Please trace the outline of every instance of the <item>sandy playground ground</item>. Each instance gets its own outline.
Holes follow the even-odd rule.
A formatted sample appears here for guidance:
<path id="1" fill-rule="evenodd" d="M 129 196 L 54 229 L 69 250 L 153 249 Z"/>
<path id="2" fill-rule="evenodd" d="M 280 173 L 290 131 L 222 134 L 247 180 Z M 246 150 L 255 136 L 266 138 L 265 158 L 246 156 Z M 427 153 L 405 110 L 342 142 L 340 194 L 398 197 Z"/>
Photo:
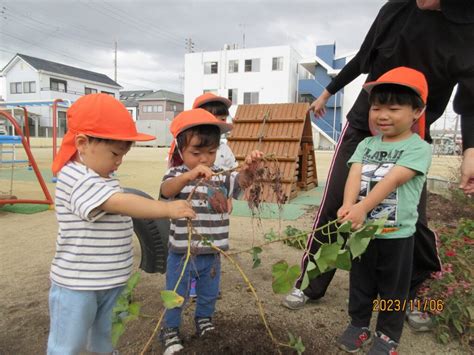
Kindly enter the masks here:
<path id="1" fill-rule="evenodd" d="M 0 354 L 41 354 L 45 352 L 49 323 L 48 309 L 49 267 L 54 254 L 57 226 L 53 210 L 30 215 L 0 212 Z M 256 269 L 252 269 L 251 255 L 241 254 L 238 260 L 256 288 L 265 308 L 269 323 L 278 339 L 287 342 L 287 331 L 301 336 L 308 354 L 336 354 L 335 337 L 343 331 L 347 323 L 348 273 L 338 272 L 324 299 L 311 304 L 303 310 L 291 311 L 279 306 L 283 295 L 275 295 L 271 288 L 271 265 L 284 258 L 290 265 L 300 263 L 301 251 L 279 244 L 272 244 L 262 252 L 262 265 Z M 228 262 L 223 261 L 222 298 L 218 302 L 215 320 L 218 332 L 207 342 L 193 338 L 193 303 L 187 306 L 183 315 L 183 331 L 187 353 L 265 354 L 275 353 L 258 316 L 254 301 L 238 273 Z M 147 316 L 130 323 L 118 346 L 121 354 L 136 354 L 140 352 L 152 332 L 161 311 L 159 292 L 164 286 L 164 274 L 147 274 L 143 273 L 134 298 L 142 304 L 142 313 Z M 138 188 L 156 197 L 166 165 L 164 159 L 167 149 L 134 147 L 127 156 L 118 173 L 122 186 Z M 309 208 L 304 216 L 295 221 L 262 220 L 260 227 L 256 221 L 246 217 L 231 217 L 231 250 L 243 250 L 263 241 L 263 233 L 291 225 L 303 230 L 310 230 L 317 208 Z M 431 334 L 416 334 L 406 325 L 399 350 L 401 354 L 458 354 L 455 344 L 444 346 L 437 344 Z M 13 193 L 19 197 L 40 198 L 39 185 L 20 174 L 14 182 Z M 32 150 L 47 181 L 50 191 L 54 194 L 54 185 L 50 183 L 51 148 L 39 148 Z M 450 177 L 458 159 L 453 157 L 435 157 L 430 175 Z M 321 184 L 326 178 L 332 152 L 316 152 L 318 175 Z M 5 174 L 0 176 L 0 191 L 8 190 L 10 181 Z M 152 345 L 150 353 L 158 354 L 162 351 L 156 339 Z M 140 247 L 135 238 L 136 266 L 140 259 Z"/>

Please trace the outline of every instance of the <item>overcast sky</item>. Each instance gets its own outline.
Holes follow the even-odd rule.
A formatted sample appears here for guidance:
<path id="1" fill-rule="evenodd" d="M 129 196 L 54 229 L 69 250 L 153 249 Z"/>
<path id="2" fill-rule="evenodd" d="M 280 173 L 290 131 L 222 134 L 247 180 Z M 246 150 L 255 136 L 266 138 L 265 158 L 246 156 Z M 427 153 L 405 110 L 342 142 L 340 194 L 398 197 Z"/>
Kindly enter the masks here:
<path id="1" fill-rule="evenodd" d="M 255 47 L 290 44 L 304 57 L 313 55 L 317 44 L 336 42 L 336 55 L 356 51 L 384 0 L 285 0 L 262 1 L 234 0 L 207 1 L 199 0 L 138 0 L 134 1 L 100 0 L 37 0 L 33 1 L 11 0 L 0 0 L 0 65 L 2 69 L 16 53 L 20 53 L 63 63 L 106 74 L 113 78 L 114 40 L 118 42 L 118 82 L 126 89 L 165 89 L 182 92 L 185 46 L 185 38 L 191 38 L 196 52 L 222 49 L 224 44 L 236 44 L 242 48 L 245 33 L 245 47 Z"/>

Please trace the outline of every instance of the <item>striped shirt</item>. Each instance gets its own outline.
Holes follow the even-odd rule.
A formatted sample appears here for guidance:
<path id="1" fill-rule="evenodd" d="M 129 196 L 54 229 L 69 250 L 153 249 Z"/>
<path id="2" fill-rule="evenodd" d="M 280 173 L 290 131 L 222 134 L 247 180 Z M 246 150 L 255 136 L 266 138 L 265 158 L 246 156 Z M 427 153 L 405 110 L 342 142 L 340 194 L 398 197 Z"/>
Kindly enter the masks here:
<path id="1" fill-rule="evenodd" d="M 229 236 L 229 217 L 228 213 L 220 213 L 212 209 L 208 200 L 215 191 L 220 190 L 228 199 L 236 194 L 239 189 L 235 185 L 237 173 L 234 172 L 229 174 L 214 176 L 209 180 L 197 187 L 190 202 L 196 214 L 196 218 L 191 221 L 196 233 L 193 232 L 191 246 L 193 254 L 206 254 L 217 253 L 211 247 L 202 242 L 202 236 L 206 238 L 214 245 L 225 251 L 229 249 L 228 234 Z M 188 238 L 187 219 L 172 219 L 170 227 L 169 244 L 170 251 L 177 253 L 187 253 Z M 174 178 L 190 170 L 185 165 L 170 168 L 165 174 L 163 181 Z M 200 179 L 191 182 L 182 189 L 180 193 L 172 198 L 176 200 L 186 200 Z M 213 171 L 218 171 L 217 167 L 213 167 Z"/>
<path id="2" fill-rule="evenodd" d="M 52 263 L 50 279 L 59 286 L 79 290 L 99 290 L 108 289 L 123 285 L 127 282 L 132 270 L 133 258 L 132 241 L 133 225 L 130 217 L 114 214 L 110 214 L 97 208 L 114 194 L 121 191 L 118 180 L 111 178 L 104 178 L 85 166 L 75 162 L 70 162 L 60 170 L 56 187 L 56 214 L 59 226 L 59 230 L 56 245 L 56 253 Z"/>

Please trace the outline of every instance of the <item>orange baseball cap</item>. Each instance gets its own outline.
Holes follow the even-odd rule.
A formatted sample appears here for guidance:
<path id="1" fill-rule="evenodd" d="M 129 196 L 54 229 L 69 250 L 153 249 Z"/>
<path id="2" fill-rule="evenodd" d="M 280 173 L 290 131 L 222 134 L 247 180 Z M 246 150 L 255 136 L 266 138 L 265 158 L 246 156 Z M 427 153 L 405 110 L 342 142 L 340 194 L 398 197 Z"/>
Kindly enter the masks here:
<path id="1" fill-rule="evenodd" d="M 387 72 L 381 76 L 375 81 L 369 82 L 364 84 L 363 87 L 370 95 L 371 90 L 376 86 L 384 84 L 391 84 L 405 86 L 413 90 L 417 94 L 419 95 L 425 105 L 427 104 L 428 90 L 428 85 L 424 74 L 414 69 L 406 67 L 397 67 Z M 426 116 L 424 111 L 420 118 L 412 125 L 412 131 L 419 134 L 422 139 L 425 135 Z"/>
<path id="2" fill-rule="evenodd" d="M 177 115 L 173 120 L 170 126 L 170 131 L 174 138 L 174 140 L 171 144 L 168 159 L 169 163 L 176 147 L 176 139 L 179 134 L 184 131 L 192 127 L 202 125 L 215 125 L 219 127 L 221 134 L 225 133 L 231 130 L 233 125 L 222 121 L 218 119 L 213 115 L 209 112 L 200 108 L 184 111 Z"/>
<path id="3" fill-rule="evenodd" d="M 205 94 L 198 96 L 195 100 L 192 107 L 194 109 L 199 108 L 203 105 L 210 102 L 220 102 L 226 105 L 227 108 L 231 107 L 232 103 L 230 100 L 224 97 L 218 96 L 212 93 L 205 93 Z"/>
<path id="4" fill-rule="evenodd" d="M 83 134 L 94 137 L 122 141 L 147 141 L 155 139 L 154 136 L 137 132 L 135 124 L 129 112 L 122 103 L 110 95 L 101 93 L 82 96 L 67 110 L 67 122 L 68 130 L 62 141 L 60 149 L 54 160 L 52 167 L 53 173 L 57 173 L 76 153 L 75 138 L 77 134 Z"/>

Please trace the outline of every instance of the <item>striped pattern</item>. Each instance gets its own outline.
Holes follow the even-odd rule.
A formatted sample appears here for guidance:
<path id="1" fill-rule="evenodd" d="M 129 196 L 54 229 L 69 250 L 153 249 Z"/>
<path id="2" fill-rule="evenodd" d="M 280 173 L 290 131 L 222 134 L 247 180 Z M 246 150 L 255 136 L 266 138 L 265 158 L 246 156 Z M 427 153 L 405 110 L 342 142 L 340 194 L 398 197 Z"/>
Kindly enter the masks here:
<path id="1" fill-rule="evenodd" d="M 229 246 L 228 240 L 229 228 L 229 217 L 228 213 L 219 213 L 213 210 L 208 201 L 209 195 L 215 190 L 221 188 L 229 198 L 238 192 L 235 184 L 237 173 L 234 172 L 229 174 L 216 176 L 212 177 L 210 181 L 205 183 L 212 186 L 201 185 L 197 187 L 192 199 L 191 204 L 197 215 L 192 221 L 193 226 L 196 232 L 192 236 L 192 241 L 191 246 L 194 254 L 206 254 L 217 253 L 212 248 L 203 244 L 201 240 L 201 235 L 209 239 L 216 246 L 224 250 L 228 250 Z M 187 219 L 176 219 L 171 221 L 169 241 L 169 250 L 176 253 L 185 253 L 187 249 L 188 241 Z M 174 167 L 166 171 L 163 181 L 174 178 L 190 170 L 185 165 Z M 179 194 L 174 197 L 174 199 L 185 200 L 187 199 L 199 180 L 196 180 L 185 186 Z M 218 171 L 217 167 L 212 169 Z"/>
<path id="2" fill-rule="evenodd" d="M 56 253 L 52 263 L 51 272 L 51 278 L 54 283 L 67 288 L 79 290 L 97 290 L 113 288 L 125 284 L 130 275 L 133 262 L 132 239 L 133 227 L 131 218 L 119 215 L 109 214 L 97 208 L 115 193 L 122 191 L 117 179 L 105 179 L 83 165 L 75 162 L 70 162 L 59 172 L 56 190 L 56 214 L 59 226 L 59 230 L 56 245 Z"/>

